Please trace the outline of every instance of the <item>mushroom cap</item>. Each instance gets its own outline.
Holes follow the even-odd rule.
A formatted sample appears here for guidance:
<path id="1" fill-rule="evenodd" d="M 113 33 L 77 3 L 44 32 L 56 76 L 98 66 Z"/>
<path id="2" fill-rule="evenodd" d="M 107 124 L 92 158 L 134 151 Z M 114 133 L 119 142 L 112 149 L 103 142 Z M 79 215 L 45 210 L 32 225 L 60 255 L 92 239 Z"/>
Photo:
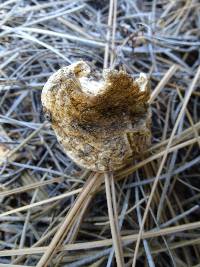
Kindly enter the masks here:
<path id="1" fill-rule="evenodd" d="M 90 72 L 90 68 L 84 61 L 80 61 L 68 66 L 62 68 L 50 76 L 42 91 L 41 99 L 44 111 L 51 119 L 52 126 L 54 130 L 58 140 L 62 145 L 67 155 L 79 165 L 94 171 L 102 172 L 118 170 L 127 164 L 128 160 L 142 153 L 150 143 L 151 135 L 150 127 L 151 119 L 151 114 L 148 102 L 150 95 L 149 82 L 146 74 L 140 74 L 139 78 L 135 80 L 128 74 L 124 71 L 118 70 L 107 69 L 103 71 L 103 79 L 98 81 L 87 77 Z"/>

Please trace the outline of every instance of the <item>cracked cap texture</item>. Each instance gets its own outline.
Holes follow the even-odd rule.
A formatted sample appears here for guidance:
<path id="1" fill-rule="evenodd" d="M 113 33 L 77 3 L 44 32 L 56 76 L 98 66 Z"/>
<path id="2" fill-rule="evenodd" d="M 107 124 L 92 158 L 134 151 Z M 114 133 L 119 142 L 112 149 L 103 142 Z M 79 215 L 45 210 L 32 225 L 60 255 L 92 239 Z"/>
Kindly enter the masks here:
<path id="1" fill-rule="evenodd" d="M 150 127 L 151 119 L 151 114 L 148 102 L 150 96 L 149 83 L 146 75 L 142 74 L 135 80 L 129 75 L 125 71 L 108 69 L 104 70 L 102 80 L 96 81 L 87 77 L 90 73 L 90 68 L 84 61 L 80 61 L 68 66 L 60 69 L 49 78 L 42 91 L 41 99 L 44 111 L 50 119 L 53 128 L 58 140 L 62 145 L 67 155 L 79 165 L 94 171 L 102 172 L 118 170 L 127 164 L 130 159 L 141 154 L 150 143 L 151 135 Z"/>

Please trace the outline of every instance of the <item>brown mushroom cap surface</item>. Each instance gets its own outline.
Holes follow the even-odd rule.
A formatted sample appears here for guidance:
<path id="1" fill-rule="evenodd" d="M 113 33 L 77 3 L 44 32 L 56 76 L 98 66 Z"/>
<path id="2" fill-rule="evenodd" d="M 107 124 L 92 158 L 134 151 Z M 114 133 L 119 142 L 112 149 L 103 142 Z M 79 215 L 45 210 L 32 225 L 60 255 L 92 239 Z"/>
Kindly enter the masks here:
<path id="1" fill-rule="evenodd" d="M 145 74 L 141 74 L 139 78 L 135 80 L 124 71 L 120 71 L 108 69 L 103 71 L 103 79 L 98 82 L 87 77 L 90 72 L 89 66 L 82 60 L 67 67 L 63 67 L 51 76 L 48 80 L 43 89 L 41 98 L 45 113 L 50 116 L 52 125 L 58 140 L 62 145 L 67 155 L 79 165 L 92 170 L 101 172 L 110 171 L 114 171 L 121 168 L 126 164 L 128 159 L 142 153 L 150 143 L 151 135 L 150 126 L 151 118 L 151 114 L 148 102 L 150 95 L 149 85 L 148 80 Z"/>

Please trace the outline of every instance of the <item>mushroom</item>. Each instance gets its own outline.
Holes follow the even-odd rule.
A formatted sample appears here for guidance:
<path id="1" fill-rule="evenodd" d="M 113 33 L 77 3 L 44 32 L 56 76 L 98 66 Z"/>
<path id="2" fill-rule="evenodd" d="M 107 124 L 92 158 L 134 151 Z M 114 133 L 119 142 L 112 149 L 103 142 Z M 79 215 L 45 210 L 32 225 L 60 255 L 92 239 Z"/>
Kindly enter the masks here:
<path id="1" fill-rule="evenodd" d="M 83 61 L 78 62 L 62 68 L 50 76 L 42 91 L 41 99 L 45 114 L 50 120 L 58 140 L 62 145 L 67 155 L 75 162 L 81 166 L 97 172 L 106 172 L 118 170 L 127 164 L 131 158 L 141 154 L 150 143 L 151 135 L 150 127 L 151 119 L 151 114 L 148 102 L 150 95 L 149 82 L 147 76 L 142 73 L 136 80 L 124 71 L 120 70 L 106 69 L 103 72 L 103 79 L 97 80 L 93 78 L 89 77 L 90 71 L 88 64 Z"/>

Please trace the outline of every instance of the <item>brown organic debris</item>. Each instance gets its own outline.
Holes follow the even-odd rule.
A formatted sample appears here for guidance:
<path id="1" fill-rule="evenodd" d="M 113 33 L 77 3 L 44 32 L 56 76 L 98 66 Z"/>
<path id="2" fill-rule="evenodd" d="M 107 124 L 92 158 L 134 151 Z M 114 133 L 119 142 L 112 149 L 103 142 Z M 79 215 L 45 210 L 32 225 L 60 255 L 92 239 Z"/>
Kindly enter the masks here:
<path id="1" fill-rule="evenodd" d="M 90 74 L 90 67 L 82 60 L 67 67 L 63 67 L 51 76 L 44 87 L 41 96 L 45 114 L 50 118 L 53 128 L 59 141 L 63 146 L 66 153 L 71 158 L 79 165 L 92 170 L 101 172 L 118 170 L 126 164 L 128 159 L 142 153 L 146 147 L 150 142 L 151 134 L 150 129 L 151 115 L 148 103 L 150 93 L 148 80 L 146 74 L 140 74 L 139 78 L 135 80 L 123 70 L 117 70 L 107 69 L 103 71 L 103 79 L 99 81 L 86 77 Z"/>

